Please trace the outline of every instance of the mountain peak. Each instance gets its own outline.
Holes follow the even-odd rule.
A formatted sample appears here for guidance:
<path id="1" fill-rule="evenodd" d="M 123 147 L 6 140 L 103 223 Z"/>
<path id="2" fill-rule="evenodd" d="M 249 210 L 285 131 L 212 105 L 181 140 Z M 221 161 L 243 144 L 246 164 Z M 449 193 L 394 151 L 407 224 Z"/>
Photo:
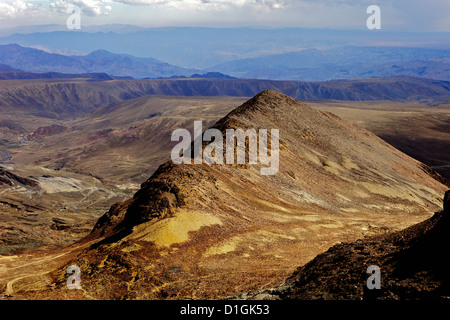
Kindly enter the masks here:
<path id="1" fill-rule="evenodd" d="M 304 103 L 279 92 L 272 90 L 264 90 L 237 108 L 233 110 L 223 118 L 216 123 L 213 127 L 223 131 L 228 128 L 235 128 L 240 127 L 244 128 L 257 126 L 260 128 L 279 128 L 285 125 L 291 119 L 295 119 L 300 114 L 304 117 L 311 118 L 315 117 L 321 112 L 310 107 Z"/>
<path id="2" fill-rule="evenodd" d="M 280 101 L 287 102 L 285 101 L 292 102 L 298 102 L 298 101 L 284 94 L 274 90 L 268 89 L 261 92 L 248 101 L 251 102 L 272 102 L 277 101 L 282 102 Z"/>
<path id="3" fill-rule="evenodd" d="M 115 54 L 103 49 L 101 49 L 93 51 L 87 55 L 87 57 L 96 58 L 102 58 L 113 57 L 117 55 Z"/>
<path id="4" fill-rule="evenodd" d="M 331 210 L 369 211 L 368 204 L 383 205 L 386 212 L 396 210 L 394 205 L 390 210 L 384 203 L 384 198 L 380 198 L 379 187 L 387 197 L 392 194 L 410 192 L 402 177 L 412 173 L 421 177 L 421 183 L 429 186 L 430 190 L 440 190 L 443 186 L 421 170 L 415 161 L 406 157 L 366 130 L 329 113 L 320 111 L 288 96 L 273 90 L 264 90 L 219 120 L 213 127 L 225 134 L 226 129 L 280 129 L 280 162 L 285 166 L 277 177 L 292 186 L 284 191 L 286 199 L 291 198 L 308 207 L 312 203 L 326 211 Z M 259 175 L 259 170 L 247 170 L 224 166 L 188 165 L 174 165 L 169 161 L 161 166 L 141 187 L 125 210 L 111 210 L 110 216 L 125 218 L 127 226 L 173 214 L 181 205 L 184 196 L 190 195 L 191 199 L 196 198 L 200 207 L 205 207 L 202 196 L 191 196 L 198 192 L 193 190 L 192 180 L 202 181 L 207 176 L 212 180 L 221 180 L 223 175 L 234 169 L 240 178 L 238 183 L 251 183 L 253 189 L 257 189 L 258 182 L 266 191 L 271 187 Z M 422 191 L 417 191 L 416 196 L 408 199 L 406 207 L 411 211 L 422 210 L 422 199 L 431 199 L 436 195 L 435 191 L 425 195 Z M 396 182 L 390 183 L 401 191 L 394 192 L 394 187 L 387 187 L 383 181 L 372 182 L 371 171 L 394 177 Z M 346 208 L 351 202 L 355 207 L 360 202 L 358 196 L 348 190 L 357 189 L 367 197 L 366 202 L 357 208 Z M 308 179 L 314 176 L 314 181 L 326 181 L 331 178 L 335 183 L 326 187 L 319 183 L 309 184 Z M 392 160 L 383 154 L 389 154 L 403 164 L 406 171 L 399 171 Z M 240 202 L 240 194 L 228 195 L 230 202 L 223 203 L 225 207 L 235 201 Z M 330 188 L 342 194 L 343 198 L 329 197 Z M 308 191 L 306 198 L 297 194 L 295 190 Z M 273 190 L 279 190 L 278 182 L 271 181 Z M 216 191 L 215 186 L 207 185 L 204 189 Z M 240 212 L 248 211 L 244 204 Z M 308 177 L 306 180 L 291 177 Z M 432 200 L 426 205 L 433 205 Z M 230 181 L 222 181 L 226 185 Z"/>
<path id="5" fill-rule="evenodd" d="M 249 100 L 240 107 L 234 110 L 239 113 L 245 110 L 274 110 L 289 107 L 293 105 L 301 105 L 307 108 L 306 104 L 303 103 L 284 94 L 274 90 L 264 90 L 251 99 Z"/>

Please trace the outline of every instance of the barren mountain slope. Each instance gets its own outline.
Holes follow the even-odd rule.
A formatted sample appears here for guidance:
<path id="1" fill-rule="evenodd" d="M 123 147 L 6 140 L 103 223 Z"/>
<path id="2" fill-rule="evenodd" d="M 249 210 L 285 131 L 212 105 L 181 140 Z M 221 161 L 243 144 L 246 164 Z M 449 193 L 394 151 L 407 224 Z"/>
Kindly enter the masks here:
<path id="1" fill-rule="evenodd" d="M 280 129 L 280 167 L 277 175 L 265 176 L 260 174 L 261 165 L 175 165 L 170 162 L 164 163 L 130 200 L 112 206 L 109 212 L 99 219 L 92 234 L 75 246 L 86 246 L 86 241 L 98 241 L 52 273 L 45 274 L 46 279 L 38 286 L 25 282 L 15 282 L 22 292 L 13 288 L 9 291 L 18 297 L 131 299 L 136 298 L 223 298 L 233 294 L 273 286 L 279 283 L 299 265 L 304 264 L 334 244 L 343 241 L 353 241 L 365 235 L 403 228 L 426 218 L 440 206 L 440 195 L 447 189 L 423 170 L 422 164 L 400 152 L 361 127 L 342 120 L 334 115 L 313 109 L 300 102 L 274 91 L 264 91 L 233 111 L 214 125 L 223 131 L 231 128 Z M 83 290 L 69 290 L 65 287 L 66 269 L 69 264 L 77 264 L 81 269 Z M 52 284 L 51 289 L 42 283 Z"/>
<path id="2" fill-rule="evenodd" d="M 321 101 L 319 102 L 308 102 L 308 104 L 321 110 L 331 112 L 344 119 L 354 122 L 375 134 L 399 150 L 426 164 L 450 181 L 450 105 L 441 105 L 433 107 L 415 103 L 399 103 L 391 101 L 367 101 L 363 102 L 339 101 Z"/>
<path id="3" fill-rule="evenodd" d="M 450 243 L 448 233 L 450 218 L 450 190 L 445 193 L 444 200 L 444 210 L 437 212 L 430 218 L 418 224 L 397 232 L 363 239 L 355 242 L 336 245 L 320 255 L 304 266 L 299 268 L 287 281 L 286 285 L 274 290 L 268 291 L 266 296 L 260 295 L 259 298 L 264 297 L 287 299 L 390 299 L 417 299 L 448 300 L 450 292 L 450 278 L 446 269 L 447 261 L 446 249 Z M 380 289 L 367 289 L 366 282 L 369 275 L 366 271 L 370 265 L 377 265 L 380 269 Z M 259 296 L 252 293 L 253 298 Z"/>

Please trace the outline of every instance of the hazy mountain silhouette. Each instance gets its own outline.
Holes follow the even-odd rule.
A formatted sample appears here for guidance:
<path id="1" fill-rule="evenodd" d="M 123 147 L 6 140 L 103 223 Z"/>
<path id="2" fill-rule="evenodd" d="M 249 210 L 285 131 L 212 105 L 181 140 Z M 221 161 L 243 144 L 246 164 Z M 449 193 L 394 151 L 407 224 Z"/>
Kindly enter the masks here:
<path id="1" fill-rule="evenodd" d="M 376 55 L 377 50 L 386 50 L 386 58 L 393 58 L 389 61 L 405 61 L 424 60 L 437 57 L 433 49 L 448 49 L 448 33 L 385 32 L 368 34 L 366 30 L 340 30 L 305 28 L 253 28 L 249 27 L 225 28 L 181 27 L 143 29 L 139 27 L 126 25 L 86 26 L 79 32 L 69 32 L 64 25 L 56 28 L 51 26 L 35 26 L 33 30 L 24 27 L 9 31 L 9 35 L 0 38 L 0 44 L 16 43 L 24 46 L 48 48 L 57 52 L 77 51 L 87 53 L 100 49 L 104 49 L 113 52 L 130 54 L 139 57 L 153 57 L 174 65 L 204 69 L 228 62 L 284 54 L 294 54 L 303 49 L 326 48 L 331 56 L 333 51 L 342 52 L 343 47 L 354 47 L 354 53 L 350 52 L 354 63 L 361 61 L 368 61 L 367 67 L 374 66 L 384 57 L 380 54 Z M 299 80 L 327 80 L 330 78 L 301 78 Z M 284 58 L 279 60 L 282 67 L 287 62 Z M 273 69 L 275 64 L 259 66 Z M 343 59 L 340 54 L 334 59 Z M 251 70 L 242 68 L 242 73 Z M 332 75 L 337 70 L 325 75 Z M 366 59 L 372 56 L 376 59 Z M 211 70 L 227 73 L 220 70 Z"/>
<path id="2" fill-rule="evenodd" d="M 380 77 L 405 75 L 450 81 L 450 50 L 438 49 L 391 47 L 374 47 L 351 46 L 328 49 L 307 49 L 299 51 L 237 60 L 214 66 L 209 69 L 222 72 L 241 78 L 284 80 L 324 81 L 322 80 Z"/>
<path id="3" fill-rule="evenodd" d="M 8 45 L 0 45 L 0 62 L 15 68 L 30 72 L 53 72 L 77 74 L 88 73 L 107 73 L 116 76 L 127 76 L 137 78 L 149 77 L 153 78 L 176 75 L 191 75 L 198 70 L 174 66 L 156 59 L 150 58 L 139 58 L 124 54 L 114 54 L 105 50 L 96 50 L 85 56 L 67 56 L 54 53 L 50 53 L 37 49 L 20 46 L 16 44 L 10 44 Z"/>
<path id="4" fill-rule="evenodd" d="M 111 76 L 105 73 L 90 73 L 74 74 L 55 72 L 28 72 L 13 68 L 8 65 L 0 64 L 0 80 L 26 79 L 84 79 L 103 80 L 126 79 L 133 79 L 130 77 L 117 77 Z"/>

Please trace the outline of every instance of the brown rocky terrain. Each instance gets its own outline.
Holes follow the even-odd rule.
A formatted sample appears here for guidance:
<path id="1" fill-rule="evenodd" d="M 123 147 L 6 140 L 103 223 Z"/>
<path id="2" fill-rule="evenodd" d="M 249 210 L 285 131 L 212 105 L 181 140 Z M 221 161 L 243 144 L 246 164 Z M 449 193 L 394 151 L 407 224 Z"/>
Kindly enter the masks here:
<path id="1" fill-rule="evenodd" d="M 126 198 L 127 194 L 119 189 L 105 185 L 93 177 L 88 177 L 71 173 L 64 173 L 60 175 L 48 175 L 50 170 L 40 169 L 34 167 L 11 171 L 0 167 L 0 255 L 7 255 L 16 253 L 22 250 L 44 246 L 48 246 L 54 249 L 64 247 L 89 234 L 93 224 L 100 214 L 106 210 L 108 206 L 117 201 Z M 25 176 L 31 172 L 33 176 Z"/>
<path id="2" fill-rule="evenodd" d="M 435 213 L 431 218 L 403 230 L 397 232 L 365 238 L 349 243 L 342 243 L 332 247 L 293 273 L 282 287 L 264 292 L 253 292 L 244 297 L 279 299 L 341 299 L 364 300 L 368 299 L 397 300 L 417 299 L 422 300 L 448 300 L 450 296 L 450 279 L 446 265 L 447 260 L 446 249 L 450 243 L 448 233 L 450 221 L 450 190 L 445 193 L 443 204 L 443 210 Z M 369 265 L 376 265 L 380 268 L 381 280 L 381 289 L 367 289 L 366 282 L 369 276 L 366 272 Z"/>
<path id="3" fill-rule="evenodd" d="M 186 98 L 149 96 L 102 108 L 90 115 L 69 121 L 43 118 L 19 113 L 5 113 L 0 125 L 0 138 L 2 166 L 11 174 L 33 180 L 37 184 L 37 188 L 29 188 L 19 183 L 11 183 L 10 179 L 4 181 L 0 188 L 0 223 L 4 230 L 0 254 L 13 254 L 23 249 L 43 246 L 64 247 L 88 234 L 99 217 L 114 203 L 129 198 L 156 169 L 158 164 L 170 158 L 170 150 L 174 143 L 170 141 L 170 132 L 177 127 L 191 128 L 194 120 L 201 117 L 206 127 L 244 101 L 240 98 Z M 54 218 L 66 220 L 65 228 L 54 228 Z"/>
<path id="4" fill-rule="evenodd" d="M 30 140 L 35 139 L 44 135 L 52 135 L 61 133 L 68 129 L 66 127 L 58 125 L 50 125 L 52 126 L 48 126 L 40 127 L 34 131 L 34 132 L 27 135 L 26 139 Z"/>
<path id="5" fill-rule="evenodd" d="M 447 188 L 423 170 L 423 164 L 405 155 L 365 129 L 329 113 L 317 110 L 289 97 L 273 91 L 264 91 L 228 114 L 215 125 L 222 130 L 233 128 L 280 129 L 280 169 L 275 176 L 261 176 L 260 165 L 175 165 L 169 161 L 160 166 L 131 199 L 114 205 L 98 221 L 91 234 L 59 254 L 27 256 L 23 255 L 7 260 L 2 272 L 0 285 L 14 298 L 150 299 L 209 298 L 225 298 L 239 293 L 273 287 L 281 283 L 299 265 L 303 265 L 336 243 L 354 241 L 366 235 L 383 234 L 390 230 L 402 229 L 427 218 L 441 206 L 441 196 Z M 22 276 L 24 259 L 60 261 L 50 268 L 36 267 L 34 281 Z M 66 269 L 72 263 L 81 268 L 82 290 L 68 290 L 65 285 Z"/>

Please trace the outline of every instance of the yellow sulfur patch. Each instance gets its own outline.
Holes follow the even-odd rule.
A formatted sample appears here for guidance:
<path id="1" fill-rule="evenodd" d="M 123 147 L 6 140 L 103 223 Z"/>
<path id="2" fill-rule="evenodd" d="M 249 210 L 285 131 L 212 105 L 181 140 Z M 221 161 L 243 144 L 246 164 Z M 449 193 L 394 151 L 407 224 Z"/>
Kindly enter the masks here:
<path id="1" fill-rule="evenodd" d="M 204 253 L 204 257 L 206 257 L 220 254 L 224 254 L 235 251 L 237 247 L 237 243 L 240 239 L 238 237 L 237 239 L 233 239 L 227 242 L 222 243 L 218 245 L 211 247 Z"/>
<path id="2" fill-rule="evenodd" d="M 205 212 L 185 210 L 178 210 L 176 216 L 160 220 L 156 222 L 149 222 L 141 224 L 133 228 L 133 232 L 123 240 L 141 240 L 151 242 L 160 247 L 168 247 L 173 244 L 185 242 L 189 240 L 189 232 L 198 231 L 201 227 L 218 224 L 221 225 L 221 220 L 213 215 Z"/>
<path id="3" fill-rule="evenodd" d="M 358 165 L 353 162 L 350 158 L 346 157 L 344 157 L 341 163 L 342 167 L 343 167 L 349 170 L 354 169 L 359 169 Z"/>

